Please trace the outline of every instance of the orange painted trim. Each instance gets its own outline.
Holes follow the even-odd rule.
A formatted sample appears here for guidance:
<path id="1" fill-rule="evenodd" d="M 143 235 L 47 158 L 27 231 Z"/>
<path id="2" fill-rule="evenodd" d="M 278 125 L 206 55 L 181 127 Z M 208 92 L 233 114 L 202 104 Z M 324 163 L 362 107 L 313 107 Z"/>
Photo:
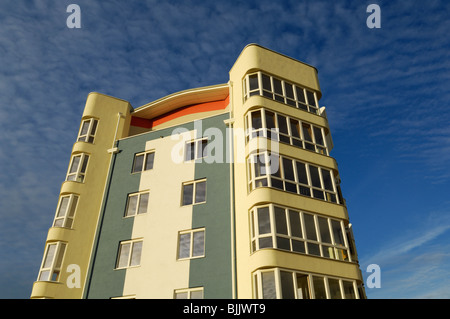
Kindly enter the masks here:
<path id="1" fill-rule="evenodd" d="M 225 109 L 229 103 L 229 95 L 226 99 L 222 100 L 203 103 L 186 106 L 159 116 L 153 119 L 148 119 L 137 117 L 132 116 L 131 121 L 131 125 L 134 126 L 151 129 L 159 125 L 177 118 L 188 115 L 193 114 L 205 112 Z"/>

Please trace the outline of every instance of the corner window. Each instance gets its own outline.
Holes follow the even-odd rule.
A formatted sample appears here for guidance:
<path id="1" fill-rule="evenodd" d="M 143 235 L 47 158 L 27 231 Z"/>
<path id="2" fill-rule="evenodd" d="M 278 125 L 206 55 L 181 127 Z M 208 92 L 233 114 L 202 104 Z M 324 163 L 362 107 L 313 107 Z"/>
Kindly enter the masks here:
<path id="1" fill-rule="evenodd" d="M 195 230 L 184 231 L 179 233 L 178 238 L 178 254 L 177 259 L 189 259 L 201 257 L 204 257 L 205 253 L 205 229 L 193 229 Z"/>
<path id="2" fill-rule="evenodd" d="M 82 121 L 81 127 L 79 133 L 77 141 L 81 141 L 91 143 L 93 143 L 98 124 L 98 120 L 94 119 L 87 119 Z"/>
<path id="3" fill-rule="evenodd" d="M 84 182 L 87 167 L 89 158 L 89 155 L 88 155 L 84 153 L 80 153 L 82 154 L 77 154 L 72 156 L 71 162 L 69 168 L 69 170 L 66 177 L 66 181 L 69 181 Z"/>
<path id="4" fill-rule="evenodd" d="M 184 183 L 182 186 L 182 206 L 197 204 L 206 202 L 206 179 L 198 180 L 191 182 Z"/>
<path id="5" fill-rule="evenodd" d="M 148 152 L 136 154 L 134 160 L 132 171 L 132 173 L 138 173 L 144 171 L 153 169 L 154 160 L 155 156 L 155 152 L 153 150 L 152 152 Z"/>
<path id="6" fill-rule="evenodd" d="M 72 194 L 70 195 L 65 195 L 61 197 L 58 206 L 56 214 L 53 225 L 53 227 L 63 227 L 72 228 L 73 220 L 78 199 L 77 195 Z"/>
<path id="7" fill-rule="evenodd" d="M 126 212 L 125 213 L 125 217 L 128 217 L 137 215 L 147 213 L 148 208 L 149 196 L 149 192 L 140 192 L 142 193 L 137 193 L 131 194 L 128 196 Z"/>
<path id="8" fill-rule="evenodd" d="M 117 261 L 116 268 L 118 269 L 122 268 L 126 268 L 140 265 L 141 255 L 142 250 L 143 242 L 142 240 L 134 240 L 130 241 L 121 242 L 120 244 Z"/>
<path id="9" fill-rule="evenodd" d="M 62 262 L 66 248 L 66 244 L 61 242 L 57 242 L 48 244 L 45 251 L 38 278 L 38 281 L 59 281 L 61 269 Z"/>

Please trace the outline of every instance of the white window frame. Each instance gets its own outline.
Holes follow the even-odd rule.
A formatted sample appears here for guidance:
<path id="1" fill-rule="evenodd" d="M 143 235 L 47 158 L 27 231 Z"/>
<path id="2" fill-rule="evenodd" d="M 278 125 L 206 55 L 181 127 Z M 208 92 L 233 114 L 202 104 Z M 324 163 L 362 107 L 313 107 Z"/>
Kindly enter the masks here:
<path id="1" fill-rule="evenodd" d="M 95 135 L 98 129 L 98 119 L 93 118 L 89 118 L 82 121 L 79 131 L 78 137 L 76 141 L 81 142 L 93 143 L 94 141 Z M 82 132 L 86 124 L 87 126 L 86 132 Z"/>
<path id="2" fill-rule="evenodd" d="M 186 142 L 184 150 L 184 161 L 186 162 L 190 162 L 204 158 L 208 155 L 208 139 L 207 137 L 203 137 Z M 189 153 L 188 150 L 193 143 L 194 148 L 193 146 L 194 151 L 192 155 L 189 150 Z M 202 148 L 203 144 L 206 140 L 206 145 L 205 149 Z M 191 154 L 191 158 L 186 157 L 190 154 Z M 201 150 L 200 154 L 199 155 L 199 150 Z"/>
<path id="3" fill-rule="evenodd" d="M 73 181 L 77 182 L 84 183 L 86 174 L 88 168 L 90 155 L 86 153 L 77 153 L 72 156 L 66 177 L 66 181 Z M 77 165 L 75 168 L 75 163 L 74 163 L 77 158 L 79 158 L 79 160 Z"/>
<path id="4" fill-rule="evenodd" d="M 127 202 L 124 217 L 127 218 L 136 216 L 144 214 L 148 212 L 150 191 L 146 190 L 147 191 L 142 191 L 135 193 L 129 194 L 127 198 Z M 141 212 L 141 204 L 142 196 L 147 196 L 147 204 L 144 211 Z M 137 197 L 136 205 L 135 205 L 134 209 L 130 214 L 130 207 L 131 199 L 135 197 Z"/>
<path id="5" fill-rule="evenodd" d="M 192 288 L 178 289 L 174 290 L 174 299 L 204 299 L 204 288 L 202 287 L 194 287 L 196 288 Z M 192 298 L 193 293 L 198 293 L 201 292 L 201 298 Z M 185 298 L 182 297 L 185 296 Z"/>
<path id="6" fill-rule="evenodd" d="M 181 194 L 181 206 L 186 206 L 202 204 L 206 203 L 207 197 L 207 179 L 201 179 L 197 180 L 188 182 L 184 182 L 182 185 Z M 204 182 L 205 184 L 205 189 L 204 200 L 196 202 L 197 185 Z M 193 202 L 184 204 L 184 199 L 185 193 L 184 191 L 186 186 L 190 186 L 188 185 L 193 185 L 192 196 L 192 201 Z"/>
<path id="7" fill-rule="evenodd" d="M 61 270 L 67 245 L 65 242 L 51 242 L 47 244 L 45 250 L 40 269 L 37 281 L 46 281 L 57 282 L 60 280 Z M 44 279 L 44 273 L 49 273 Z M 49 252 L 53 254 L 52 256 L 49 256 Z"/>
<path id="8" fill-rule="evenodd" d="M 252 253 L 262 249 L 278 249 L 295 253 L 311 255 L 320 257 L 348 262 L 352 262 L 352 256 L 350 252 L 346 229 L 342 220 L 337 219 L 302 211 L 297 209 L 293 209 L 279 205 L 269 204 L 254 207 L 249 211 L 251 224 L 250 237 L 251 249 Z M 258 209 L 268 208 L 269 214 L 269 225 L 270 231 L 267 233 L 259 234 L 259 224 L 260 226 Z M 287 234 L 277 233 L 277 225 L 275 212 L 277 208 L 284 211 L 284 218 Z M 291 223 L 290 212 L 297 214 L 302 233 L 302 237 L 294 236 Z M 305 214 L 313 216 L 314 226 L 314 231 L 316 239 L 308 239 L 305 218 Z M 326 221 L 328 233 L 330 237 L 330 243 L 321 238 L 321 232 L 319 222 L 320 217 Z M 343 241 L 343 245 L 339 243 L 333 228 L 333 221 L 339 223 L 339 232 L 338 234 Z M 278 238 L 289 240 L 289 249 L 278 247 Z M 271 238 L 271 246 L 260 248 L 260 239 Z M 304 252 L 294 250 L 294 242 L 303 242 Z M 310 252 L 308 244 L 317 245 L 319 251 L 319 255 Z"/>
<path id="9" fill-rule="evenodd" d="M 156 154 L 155 150 L 151 150 L 149 151 L 141 152 L 135 154 L 132 166 L 132 174 L 142 173 L 142 172 L 151 170 L 154 168 L 155 162 L 155 158 Z M 141 156 L 143 157 L 141 169 L 136 169 L 136 160 Z M 147 168 L 147 164 L 149 155 L 153 155 L 152 163 L 150 168 Z"/>
<path id="10" fill-rule="evenodd" d="M 338 186 L 332 169 L 322 167 L 304 162 L 282 155 L 274 153 L 272 154 L 267 151 L 251 153 L 247 159 L 248 185 L 248 193 L 259 187 L 269 187 L 288 192 L 288 185 L 296 184 L 296 192 L 290 191 L 290 193 L 304 196 L 337 204 L 343 204 L 338 192 Z M 284 160 L 290 161 L 293 165 L 292 171 L 294 176 L 294 180 L 290 180 L 285 177 Z M 314 167 L 318 168 L 320 182 L 321 186 L 314 186 L 312 182 L 310 167 Z M 307 184 L 302 183 L 299 179 L 299 175 L 297 169 L 297 164 L 304 165 L 307 179 Z M 328 171 L 330 175 L 331 186 L 331 190 L 326 188 L 324 181 L 322 170 Z M 256 173 L 255 167 L 256 163 L 260 163 L 266 174 Z M 323 193 L 323 197 L 314 196 L 314 190 L 319 191 Z M 305 190 L 309 190 L 309 194 L 304 194 Z M 277 187 L 274 182 L 279 183 L 280 187 Z M 275 162 L 275 166 L 271 165 Z M 271 170 L 274 170 L 271 175 Z M 264 161 L 257 161 L 261 159 Z"/>
<path id="11" fill-rule="evenodd" d="M 319 278 L 323 279 L 326 297 L 326 299 L 331 299 L 330 285 L 329 280 L 338 280 L 341 298 L 338 299 L 345 299 L 344 282 L 351 283 L 353 287 L 353 293 L 356 299 L 360 299 L 359 291 L 355 280 L 322 275 L 280 268 L 279 267 L 261 270 L 258 270 L 253 273 L 253 291 L 255 299 L 263 299 L 263 293 L 264 287 L 262 277 L 263 274 L 273 272 L 274 276 L 275 298 L 278 299 L 282 299 L 281 272 L 291 273 L 292 277 L 293 290 L 295 299 L 299 299 L 299 287 L 297 287 L 296 274 L 307 276 L 308 282 L 308 287 L 309 299 L 316 299 L 316 293 L 313 282 L 314 278 Z"/>
<path id="12" fill-rule="evenodd" d="M 205 257 L 206 239 L 206 233 L 205 228 L 195 228 L 197 229 L 192 229 L 178 232 L 177 247 L 177 260 L 187 260 L 201 258 Z M 194 234 L 196 233 L 203 233 L 203 242 L 202 253 L 194 256 Z M 189 255 L 186 257 L 180 257 L 181 247 L 181 237 L 182 235 L 186 235 L 188 234 L 189 236 Z"/>
<path id="13" fill-rule="evenodd" d="M 79 198 L 79 195 L 75 194 L 65 194 L 60 197 L 55 215 L 53 227 L 57 227 L 72 228 L 74 218 Z M 67 200 L 67 204 L 63 212 L 63 202 Z"/>
<path id="14" fill-rule="evenodd" d="M 253 95 L 259 95 L 285 104 L 314 114 L 319 115 L 319 106 L 317 95 L 315 91 L 307 89 L 303 87 L 265 73 L 258 71 L 250 74 L 246 74 L 243 80 L 243 92 L 244 102 Z M 256 88 L 250 91 L 250 77 L 256 77 L 257 77 L 258 88 Z M 271 86 L 269 90 L 263 88 L 263 82 L 262 77 L 265 76 L 269 77 Z M 274 85 L 274 80 L 281 82 L 282 95 L 275 92 Z M 293 94 L 293 98 L 287 96 L 286 89 L 286 85 L 292 86 Z M 298 93 L 303 92 L 303 100 L 299 99 Z M 312 94 L 313 101 L 309 101 L 309 96 L 307 96 Z M 304 99 L 305 103 L 302 102 Z"/>
<path id="15" fill-rule="evenodd" d="M 120 241 L 119 246 L 117 257 L 116 265 L 115 269 L 125 269 L 130 268 L 139 267 L 141 263 L 143 248 L 143 239 L 134 239 L 132 240 Z M 132 265 L 134 250 L 136 244 L 140 244 L 141 245 L 139 253 L 139 259 L 137 264 Z M 121 265 L 122 255 L 122 250 L 125 245 L 130 245 L 126 258 L 125 256 L 123 257 L 127 260 L 124 260 L 126 264 L 125 265 Z"/>

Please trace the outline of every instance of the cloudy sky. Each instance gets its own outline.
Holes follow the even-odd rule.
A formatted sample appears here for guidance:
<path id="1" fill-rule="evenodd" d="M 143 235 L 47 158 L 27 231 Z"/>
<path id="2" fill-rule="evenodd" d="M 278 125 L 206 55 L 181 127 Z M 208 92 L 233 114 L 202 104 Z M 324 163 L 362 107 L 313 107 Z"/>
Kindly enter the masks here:
<path id="1" fill-rule="evenodd" d="M 127 100 L 136 107 L 180 90 L 228 82 L 229 71 L 242 49 L 249 43 L 256 43 L 317 67 L 323 96 L 319 104 L 326 106 L 335 146 L 331 155 L 337 159 L 342 179 L 342 188 L 354 229 L 363 278 L 369 277 L 368 264 L 378 264 L 381 271 L 381 288 L 366 288 L 368 298 L 450 298 L 450 36 L 450 1 L 309 1 L 305 0 L 185 1 L 1 0 L 0 5 L 0 212 L 0 298 L 29 298 L 33 282 L 37 277 L 47 233 L 54 216 L 60 187 L 65 175 L 87 95 L 93 90 Z M 68 29 L 66 7 L 73 2 L 81 7 L 81 29 Z M 367 28 L 367 5 L 377 3 L 381 10 L 381 28 Z"/>

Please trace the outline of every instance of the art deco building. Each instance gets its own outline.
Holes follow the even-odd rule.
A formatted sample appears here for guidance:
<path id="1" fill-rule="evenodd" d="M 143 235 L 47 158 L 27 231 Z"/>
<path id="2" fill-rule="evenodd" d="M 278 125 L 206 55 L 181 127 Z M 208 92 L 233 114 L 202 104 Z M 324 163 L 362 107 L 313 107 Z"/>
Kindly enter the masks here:
<path id="1" fill-rule="evenodd" d="M 317 71 L 314 67 L 257 45 L 246 46 L 230 71 L 228 83 L 178 92 L 136 108 L 126 101 L 96 93 L 88 95 L 77 139 L 74 144 L 66 178 L 62 185 L 53 224 L 48 233 L 42 262 L 31 298 L 366 298 L 348 214 L 341 192 L 337 162 L 330 155 L 333 144 L 324 107 L 318 107 L 321 96 Z"/>

